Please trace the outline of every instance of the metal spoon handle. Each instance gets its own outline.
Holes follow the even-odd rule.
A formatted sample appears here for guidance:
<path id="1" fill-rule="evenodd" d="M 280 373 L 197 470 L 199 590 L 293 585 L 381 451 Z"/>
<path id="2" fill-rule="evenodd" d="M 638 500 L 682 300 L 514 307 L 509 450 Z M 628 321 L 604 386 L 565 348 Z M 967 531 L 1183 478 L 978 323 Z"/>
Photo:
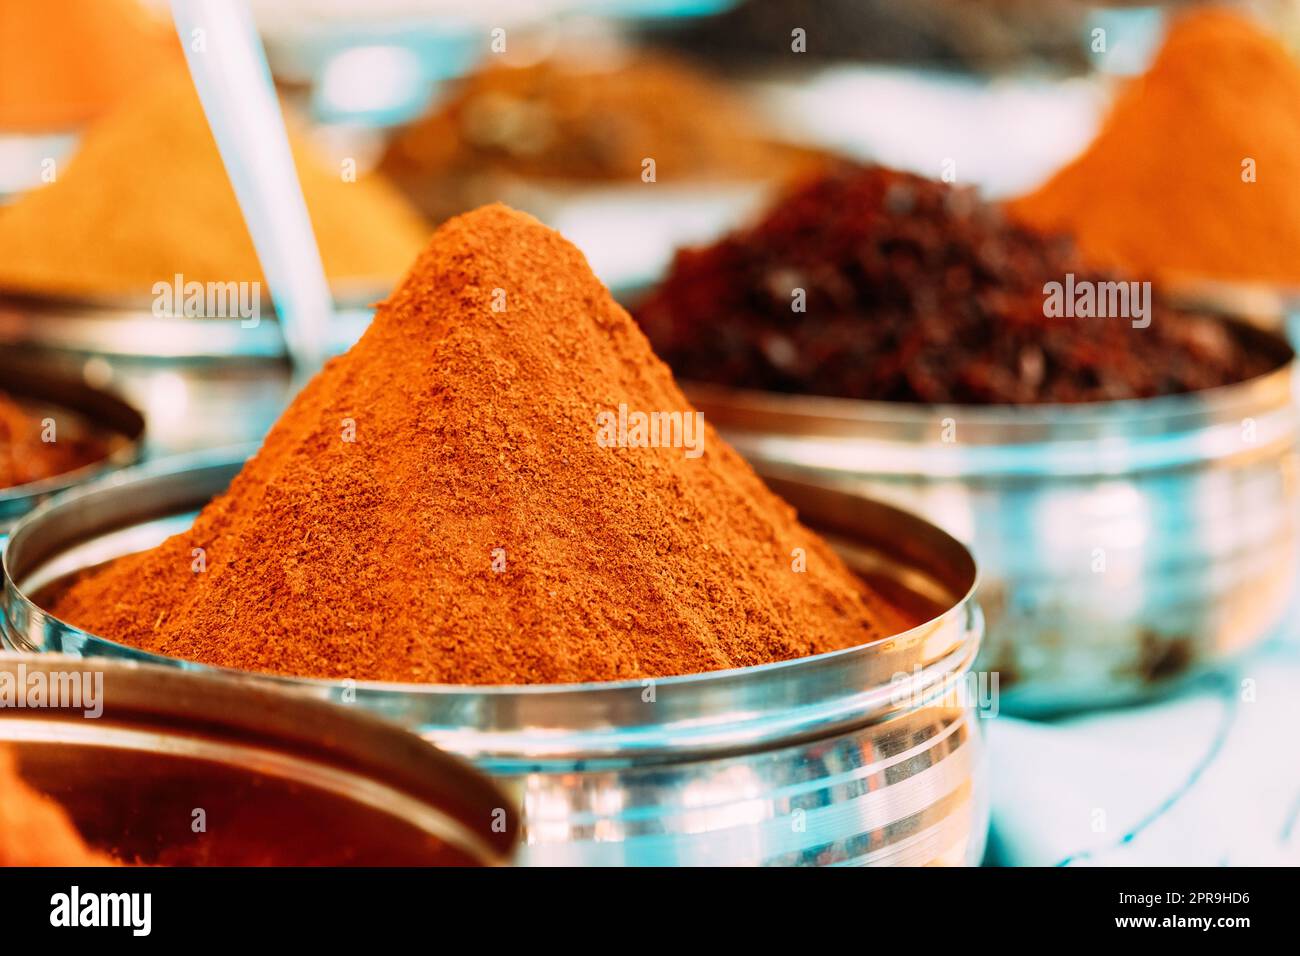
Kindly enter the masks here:
<path id="1" fill-rule="evenodd" d="M 192 77 L 269 285 L 290 357 L 297 371 L 311 373 L 323 364 L 333 304 L 293 160 L 267 60 L 246 0 L 172 0 L 172 13 Z"/>

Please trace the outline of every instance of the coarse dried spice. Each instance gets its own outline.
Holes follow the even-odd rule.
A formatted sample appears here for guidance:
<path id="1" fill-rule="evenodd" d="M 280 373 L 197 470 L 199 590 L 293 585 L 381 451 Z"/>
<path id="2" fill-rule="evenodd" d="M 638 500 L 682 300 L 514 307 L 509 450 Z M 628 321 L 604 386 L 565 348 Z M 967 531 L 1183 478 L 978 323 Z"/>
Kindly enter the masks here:
<path id="1" fill-rule="evenodd" d="M 1239 382 L 1273 369 L 1276 357 L 1257 354 L 1217 318 L 1176 309 L 1152 293 L 1148 327 L 1135 328 L 1128 317 L 1069 318 L 1045 314 L 1045 286 L 1053 282 L 1102 282 L 1111 278 L 1080 267 L 1067 239 L 1051 238 L 1006 222 L 997 208 L 981 201 L 973 191 L 878 166 L 845 165 L 794 189 L 758 222 L 708 247 L 680 251 L 666 279 L 637 310 L 637 317 L 658 354 L 684 379 L 752 389 L 901 402 L 993 404 L 1075 403 L 1176 394 Z"/>
<path id="2" fill-rule="evenodd" d="M 689 412 L 690 406 L 631 319 L 611 298 L 573 246 L 529 217 L 497 205 L 456 218 L 439 229 L 403 283 L 381 306 L 364 338 L 307 384 L 226 493 L 205 508 L 192 528 L 153 550 L 126 557 L 74 584 L 52 608 L 60 618 L 86 630 L 154 652 L 229 667 L 304 676 L 470 684 L 512 684 L 656 677 L 767 663 L 857 645 L 898 631 L 910 623 L 877 596 L 707 427 L 699 457 L 680 447 L 610 447 L 599 442 L 597 415 L 623 406 L 645 412 Z"/>
<path id="3" fill-rule="evenodd" d="M 38 481 L 66 473 L 101 460 L 111 451 L 107 442 L 93 434 L 89 428 L 67 415 L 48 418 L 0 391 L 0 489 Z"/>

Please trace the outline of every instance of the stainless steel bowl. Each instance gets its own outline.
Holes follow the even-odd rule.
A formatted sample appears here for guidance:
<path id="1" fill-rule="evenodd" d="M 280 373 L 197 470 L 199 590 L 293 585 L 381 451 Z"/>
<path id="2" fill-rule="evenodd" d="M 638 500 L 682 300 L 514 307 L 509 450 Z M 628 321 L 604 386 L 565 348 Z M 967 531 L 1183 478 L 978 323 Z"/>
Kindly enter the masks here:
<path id="1" fill-rule="evenodd" d="M 84 426 L 96 431 L 108 444 L 107 457 L 69 472 L 38 481 L 10 487 L 0 487 L 0 549 L 4 544 L 7 530 L 16 519 L 55 493 L 96 477 L 111 469 L 134 463 L 139 457 L 145 431 L 145 420 L 140 412 L 110 392 L 87 384 L 81 377 L 60 372 L 50 366 L 10 352 L 0 352 L 0 389 L 40 409 L 48 408 L 54 413 L 73 412 Z"/>
<path id="2" fill-rule="evenodd" d="M 1215 279 L 1184 278 L 1166 280 L 1162 284 L 1162 292 L 1171 302 L 1191 310 L 1231 316 L 1255 326 L 1286 335 L 1293 346 L 1300 341 L 1300 287 L 1289 287 L 1273 283 Z"/>
<path id="3" fill-rule="evenodd" d="M 287 694 L 263 682 L 113 660 L 84 660 L 58 655 L 0 654 L 0 682 L 9 688 L 0 699 L 0 747 L 14 750 L 23 779 L 36 790 L 60 803 L 88 844 L 124 863 L 151 865 L 496 865 L 510 861 L 517 839 L 517 814 L 509 798 L 480 773 L 399 728 L 359 712 Z M 62 691 L 46 695 L 36 707 L 22 694 L 37 683 Z"/>
<path id="4" fill-rule="evenodd" d="M 466 756 L 519 793 L 524 809 L 522 862 L 533 864 L 975 864 L 981 859 L 987 820 L 987 780 L 970 671 L 982 632 L 981 614 L 972 596 L 977 571 L 967 549 L 925 521 L 881 504 L 792 482 L 777 486 L 813 526 L 828 534 L 859 573 L 914 610 L 925 623 L 902 634 L 851 650 L 760 667 L 658 680 L 565 685 L 478 687 L 335 682 L 260 676 L 256 678 L 321 698 L 353 702 L 408 725 L 445 749 Z M 40 608 L 67 575 L 131 551 L 149 547 L 189 525 L 196 510 L 225 488 L 242 463 L 242 454 L 144 466 L 71 493 L 32 514 L 16 528 L 4 557 L 3 634 L 19 650 L 147 659 L 205 671 L 201 665 L 154 657 L 72 628 Z"/>
<path id="5" fill-rule="evenodd" d="M 1134 701 L 1168 690 L 1176 680 L 1265 638 L 1281 623 L 1295 590 L 1298 541 L 1296 367 L 1292 350 L 1275 334 L 1242 326 L 1239 332 L 1279 361 L 1277 371 L 1241 384 L 1183 396 L 1071 406 L 927 406 L 734 391 L 703 385 L 686 386 L 693 403 L 765 477 L 790 477 L 883 500 L 923 515 L 971 546 L 981 565 L 981 600 L 989 626 L 978 668 L 1000 672 L 1005 712 L 1044 714 Z"/>
<path id="6" fill-rule="evenodd" d="M 80 303 L 0 295 L 0 344 L 16 355 L 97 385 L 111 387 L 143 410 L 149 421 L 146 455 L 158 456 L 260 440 L 296 391 L 281 334 L 273 314 L 264 315 L 255 325 L 233 318 L 182 318 L 153 315 L 149 303 L 109 300 Z M 371 312 L 363 304 L 383 295 L 367 296 L 358 290 L 343 290 L 345 304 L 331 322 L 330 352 L 344 352 L 366 328 Z"/>

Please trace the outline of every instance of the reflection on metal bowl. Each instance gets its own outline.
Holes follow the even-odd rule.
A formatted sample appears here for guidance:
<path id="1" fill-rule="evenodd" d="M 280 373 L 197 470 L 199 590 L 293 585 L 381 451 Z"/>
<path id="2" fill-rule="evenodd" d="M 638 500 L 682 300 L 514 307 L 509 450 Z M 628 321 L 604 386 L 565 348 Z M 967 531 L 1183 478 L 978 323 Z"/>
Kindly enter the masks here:
<path id="1" fill-rule="evenodd" d="M 108 391 L 90 386 L 79 376 L 70 375 L 13 353 L 0 353 L 0 387 L 5 393 L 37 408 L 72 412 L 82 426 L 103 440 L 108 454 L 102 459 L 71 471 L 41 480 L 10 487 L 0 487 L 0 548 L 11 523 L 42 501 L 59 491 L 99 476 L 108 470 L 135 462 L 139 456 L 145 431 L 145 420 L 140 412 Z"/>
<path id="2" fill-rule="evenodd" d="M 974 694 L 995 705 L 988 689 L 973 691 L 971 668 L 982 632 L 982 618 L 972 596 L 977 571 L 967 549 L 932 525 L 885 505 L 796 483 L 782 483 L 777 489 L 837 545 L 855 570 L 924 622 L 911 630 L 860 648 L 754 668 L 654 680 L 568 685 L 482 687 L 345 683 L 258 675 L 256 679 L 324 699 L 346 699 L 410 726 L 443 748 L 469 758 L 520 794 L 524 808 L 522 861 L 533 864 L 976 864 L 982 855 L 987 816 L 987 781 Z M 144 659 L 204 670 L 200 665 L 154 657 L 67 626 L 40 608 L 67 576 L 127 552 L 149 547 L 192 522 L 194 512 L 228 485 L 243 457 L 210 455 L 135 469 L 42 507 L 16 528 L 4 557 L 3 634 L 19 650 Z"/>
<path id="3" fill-rule="evenodd" d="M 22 694 L 37 678 L 48 687 L 74 688 L 33 708 L 0 707 L 0 746 L 13 750 L 25 782 L 62 805 L 88 844 L 123 863 L 150 865 L 492 865 L 509 862 L 517 837 L 517 817 L 506 796 L 475 770 L 394 726 L 348 709 L 294 697 L 264 683 L 120 661 L 85 661 L 63 656 L 0 654 L 0 679 Z"/>
<path id="4" fill-rule="evenodd" d="M 1282 622 L 1296 578 L 1298 537 L 1297 427 L 1294 354 L 1276 335 L 1242 326 L 1240 333 L 1278 358 L 1278 370 L 1242 384 L 1188 395 L 1077 406 L 974 407 L 895 404 L 726 390 L 704 385 L 686 387 L 694 404 L 765 477 L 789 476 L 891 502 L 925 516 L 972 546 L 981 566 L 981 599 L 989 624 L 979 668 L 999 671 L 1004 711 L 1039 714 L 1129 702 L 1166 690 L 1174 680 L 1259 641 Z"/>
<path id="5" fill-rule="evenodd" d="M 1293 345 L 1300 342 L 1300 287 L 1285 287 L 1273 283 L 1181 278 L 1162 282 L 1162 291 L 1169 300 L 1189 309 L 1229 315 L 1264 329 L 1285 334 Z"/>
<path id="6" fill-rule="evenodd" d="M 0 342 L 13 356 L 57 370 L 61 375 L 120 392 L 143 411 L 149 423 L 147 456 L 234 445 L 261 439 L 291 398 L 295 389 L 279 328 L 269 308 L 258 320 L 234 318 L 190 318 L 154 315 L 148 303 L 112 301 L 82 303 L 0 296 Z M 331 323 L 330 353 L 345 351 L 369 323 L 370 309 L 359 306 L 342 308 Z M 341 302 L 364 303 L 383 297 L 383 291 L 336 289 Z"/>

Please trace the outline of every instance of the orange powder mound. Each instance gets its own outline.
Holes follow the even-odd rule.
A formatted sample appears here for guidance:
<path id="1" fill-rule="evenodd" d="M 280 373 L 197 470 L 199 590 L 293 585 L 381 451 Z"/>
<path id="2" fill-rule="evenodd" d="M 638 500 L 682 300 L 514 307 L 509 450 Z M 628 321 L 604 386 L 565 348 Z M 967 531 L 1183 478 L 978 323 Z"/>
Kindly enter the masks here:
<path id="1" fill-rule="evenodd" d="M 655 677 L 766 663 L 853 646 L 895 633 L 907 626 L 706 426 L 701 456 L 689 458 L 684 447 L 632 447 L 599 440 L 597 415 L 618 410 L 691 413 L 689 404 L 632 320 L 595 278 L 578 249 L 527 215 L 494 205 L 453 219 L 439 230 L 358 343 L 307 384 L 224 495 L 205 507 L 191 530 L 80 579 L 54 605 L 57 616 L 92 632 L 165 655 L 241 669 L 320 677 L 473 684 L 544 683 Z M 806 572 L 796 572 L 797 548 L 806 553 Z"/>
<path id="2" fill-rule="evenodd" d="M 1295 283 L 1300 281 L 1300 67 L 1282 45 L 1242 15 L 1210 6 L 1175 18 L 1152 68 L 1122 90 L 1099 134 L 1087 150 L 1039 189 L 1009 204 L 1010 215 L 1033 228 L 1073 234 L 1082 255 L 1097 267 L 1118 268 L 1142 277 L 1168 280 L 1209 279 Z M 1256 182 L 1243 182 L 1243 160 L 1254 160 Z"/>
<path id="3" fill-rule="evenodd" d="M 0 290 L 60 296 L 148 296 L 155 281 L 171 282 L 176 273 L 196 282 L 265 281 L 233 191 L 188 73 L 181 66 L 156 80 L 87 133 L 79 149 L 54 183 L 29 192 L 9 208 L 0 208 Z M 346 183 L 339 170 L 321 165 L 291 132 L 296 164 L 327 275 L 334 280 L 390 287 L 428 238 L 423 221 L 389 185 L 373 176 Z"/>
<path id="4" fill-rule="evenodd" d="M 87 846 L 64 810 L 56 801 L 33 790 L 20 776 L 13 753 L 6 747 L 0 747 L 0 867 L 21 866 L 113 866 L 118 864 L 108 856 Z"/>
<path id="5" fill-rule="evenodd" d="M 169 62 L 180 63 L 181 52 L 169 24 L 148 14 L 133 0 L 0 0 L 0 130 L 11 132 L 44 132 L 73 128 L 102 115 Z"/>

